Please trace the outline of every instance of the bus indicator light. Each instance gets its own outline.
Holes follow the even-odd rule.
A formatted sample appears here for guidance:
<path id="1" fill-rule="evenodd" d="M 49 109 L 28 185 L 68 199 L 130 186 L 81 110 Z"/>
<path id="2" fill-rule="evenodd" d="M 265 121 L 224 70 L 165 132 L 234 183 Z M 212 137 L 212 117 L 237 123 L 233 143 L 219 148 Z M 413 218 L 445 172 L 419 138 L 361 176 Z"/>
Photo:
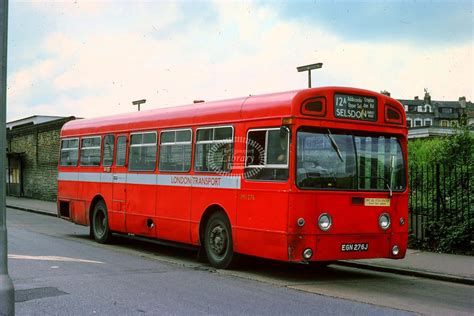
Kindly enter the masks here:
<path id="1" fill-rule="evenodd" d="M 297 224 L 299 227 L 303 227 L 305 225 L 305 221 L 304 218 L 298 218 L 297 223 Z"/>
<path id="2" fill-rule="evenodd" d="M 394 247 L 393 245 L 392 251 L 392 255 L 397 256 L 399 253 L 399 248 L 396 244 Z"/>
<path id="3" fill-rule="evenodd" d="M 307 260 L 311 259 L 311 258 L 313 254 L 313 252 L 311 248 L 308 248 L 303 251 L 303 256 L 305 260 Z"/>

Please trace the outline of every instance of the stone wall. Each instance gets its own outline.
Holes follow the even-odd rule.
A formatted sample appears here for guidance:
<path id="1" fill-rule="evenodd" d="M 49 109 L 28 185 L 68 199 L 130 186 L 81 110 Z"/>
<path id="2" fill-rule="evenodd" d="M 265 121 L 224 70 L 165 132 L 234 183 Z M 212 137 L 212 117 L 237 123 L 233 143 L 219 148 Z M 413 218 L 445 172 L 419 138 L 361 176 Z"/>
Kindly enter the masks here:
<path id="1" fill-rule="evenodd" d="M 60 143 L 60 131 L 63 125 L 68 121 L 75 119 L 73 117 L 66 118 L 36 125 L 21 127 L 7 131 L 7 135 L 8 153 L 16 153 L 21 154 L 22 164 L 22 196 L 42 200 L 55 201 L 57 196 L 57 171 Z"/>

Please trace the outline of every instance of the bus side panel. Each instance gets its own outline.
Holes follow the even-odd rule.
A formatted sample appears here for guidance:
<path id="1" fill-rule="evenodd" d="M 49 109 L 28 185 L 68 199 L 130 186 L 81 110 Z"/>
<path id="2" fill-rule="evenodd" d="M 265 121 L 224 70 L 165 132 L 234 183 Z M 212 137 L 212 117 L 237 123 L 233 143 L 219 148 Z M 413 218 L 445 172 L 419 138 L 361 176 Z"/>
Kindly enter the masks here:
<path id="1" fill-rule="evenodd" d="M 66 201 L 74 200 L 78 198 L 77 193 L 77 182 L 75 181 L 58 181 L 58 200 L 61 201 L 61 200 Z"/>
<path id="2" fill-rule="evenodd" d="M 101 178 L 100 193 L 101 195 L 104 199 L 108 210 L 109 222 L 109 227 L 110 225 L 110 214 L 112 210 L 111 205 L 112 207 L 112 184 L 111 182 L 107 182 L 106 179 L 102 179 L 104 175 L 102 173 Z"/>
<path id="3" fill-rule="evenodd" d="M 86 216 L 86 205 L 85 201 L 77 200 L 72 202 L 71 213 L 71 218 L 74 223 L 82 225 L 88 225 L 88 216 Z"/>
<path id="4" fill-rule="evenodd" d="M 131 184 L 127 184 L 127 195 L 125 213 L 126 228 L 127 232 L 142 236 L 155 237 L 156 235 L 156 225 L 150 225 L 153 227 L 147 227 L 147 221 L 150 219 L 154 220 L 155 214 L 155 199 L 156 185 Z"/>
<path id="5" fill-rule="evenodd" d="M 281 186 L 286 186 L 286 183 L 276 184 L 266 182 L 264 183 L 247 183 L 247 186 L 255 187 L 255 189 L 241 189 L 238 194 L 237 201 L 238 208 L 235 232 L 237 243 L 235 251 L 240 253 L 278 260 L 288 260 L 287 245 L 287 227 L 288 205 L 288 192 L 281 190 Z M 272 185 L 275 189 L 271 189 Z M 280 190 L 276 189 L 280 186 Z"/>
<path id="6" fill-rule="evenodd" d="M 158 185 L 156 192 L 156 216 L 157 238 L 185 243 L 190 243 L 190 219 L 191 197 L 191 187 L 183 186 L 176 186 Z"/>
<path id="7" fill-rule="evenodd" d="M 113 173 L 101 173 L 101 190 L 100 192 L 105 201 L 108 213 L 108 222 L 110 230 L 117 232 L 125 232 L 124 221 L 124 217 L 123 213 L 124 212 L 120 213 L 116 211 L 116 206 L 114 209 L 113 192 L 113 188 L 114 184 L 112 178 L 113 180 Z M 125 184 L 119 184 L 124 187 L 125 187 Z M 120 204 L 119 206 L 119 212 L 120 210 Z"/>
<path id="8" fill-rule="evenodd" d="M 400 194 L 394 202 L 395 202 L 393 214 L 393 221 L 394 223 L 392 227 L 392 244 L 398 244 L 400 251 L 399 258 L 404 258 L 406 254 L 408 239 L 408 232 L 409 228 L 408 219 L 408 201 L 409 197 L 408 194 Z M 404 225 L 401 224 L 401 218 L 405 219 L 404 220 Z"/>
<path id="9" fill-rule="evenodd" d="M 77 212 L 77 216 L 80 220 L 79 224 L 88 225 L 90 224 L 89 214 L 89 210 L 91 205 L 91 203 L 95 196 L 99 194 L 101 186 L 100 182 L 88 182 L 80 181 L 78 185 L 78 189 L 80 200 L 84 201 L 84 203 L 77 205 L 78 209 L 74 210 Z M 79 179 L 81 179 L 81 174 L 79 174 Z"/>
<path id="10" fill-rule="evenodd" d="M 194 244 L 199 244 L 199 226 L 203 215 L 207 208 L 212 205 L 217 205 L 223 208 L 229 219 L 232 228 L 233 226 L 234 228 L 236 216 L 236 202 L 237 190 L 233 189 L 226 189 L 206 188 L 192 187 L 191 228 L 191 242 Z M 235 244 L 235 238 L 234 240 L 234 246 Z"/>

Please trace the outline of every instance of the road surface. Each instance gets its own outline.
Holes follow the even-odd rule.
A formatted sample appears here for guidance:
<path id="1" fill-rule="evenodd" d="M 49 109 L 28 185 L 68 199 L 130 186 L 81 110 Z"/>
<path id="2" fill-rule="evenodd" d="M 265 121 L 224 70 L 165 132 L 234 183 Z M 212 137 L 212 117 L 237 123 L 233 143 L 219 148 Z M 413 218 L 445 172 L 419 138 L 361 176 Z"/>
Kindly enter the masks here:
<path id="1" fill-rule="evenodd" d="M 88 238 L 88 228 L 75 225 L 57 218 L 8 209 L 7 216 L 9 244 L 9 270 L 16 289 L 16 315 L 88 315 L 239 314 L 271 315 L 306 314 L 338 315 L 342 314 L 405 315 L 414 313 L 431 314 L 471 314 L 474 310 L 474 287 L 420 278 L 395 275 L 333 265 L 325 269 L 302 265 L 289 264 L 251 258 L 246 258 L 242 266 L 235 270 L 215 270 L 208 265 L 196 261 L 196 252 L 118 237 L 113 245 L 99 245 Z"/>

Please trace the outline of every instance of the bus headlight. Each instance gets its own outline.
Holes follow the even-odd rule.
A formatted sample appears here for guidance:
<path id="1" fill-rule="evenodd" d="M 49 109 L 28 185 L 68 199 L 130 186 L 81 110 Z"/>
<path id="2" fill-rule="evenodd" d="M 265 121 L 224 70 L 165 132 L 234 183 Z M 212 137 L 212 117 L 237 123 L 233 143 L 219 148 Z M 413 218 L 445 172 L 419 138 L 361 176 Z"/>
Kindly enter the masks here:
<path id="1" fill-rule="evenodd" d="M 379 226 L 384 230 L 388 229 L 390 226 L 390 218 L 388 214 L 386 213 L 384 213 L 380 215 L 379 220 Z"/>
<path id="2" fill-rule="evenodd" d="M 328 213 L 324 213 L 320 215 L 318 219 L 318 224 L 319 228 L 323 231 L 327 231 L 331 228 L 332 224 L 332 220 L 330 215 Z"/>

